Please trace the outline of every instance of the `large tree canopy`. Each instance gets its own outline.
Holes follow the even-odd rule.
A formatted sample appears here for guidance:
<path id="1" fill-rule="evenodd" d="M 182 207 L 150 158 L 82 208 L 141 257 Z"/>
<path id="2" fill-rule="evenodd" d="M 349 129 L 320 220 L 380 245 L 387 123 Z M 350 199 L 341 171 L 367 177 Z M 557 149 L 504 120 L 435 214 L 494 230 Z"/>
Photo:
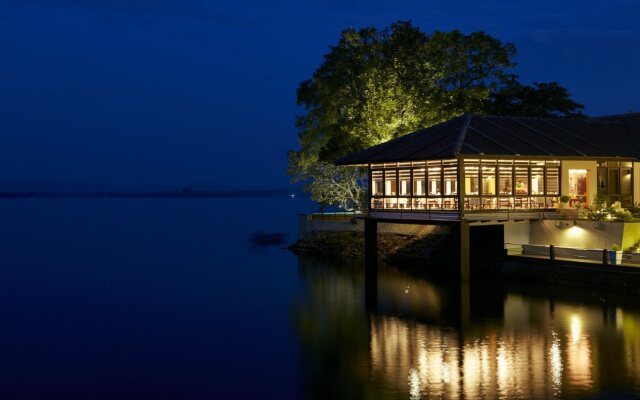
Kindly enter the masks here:
<path id="1" fill-rule="evenodd" d="M 297 91 L 297 101 L 307 112 L 296 121 L 300 139 L 300 150 L 289 152 L 289 173 L 294 181 L 306 181 L 313 198 L 323 204 L 345 204 L 344 198 L 331 199 L 328 193 L 344 193 L 354 187 L 353 180 L 362 177 L 346 169 L 327 165 L 342 156 L 444 121 L 467 112 L 536 116 L 557 116 L 580 115 L 581 105 L 571 100 L 567 91 L 556 83 L 535 83 L 531 86 L 521 84 L 511 70 L 516 66 L 513 60 L 516 51 L 513 44 L 505 44 L 483 32 L 476 32 L 466 35 L 459 31 L 437 32 L 427 35 L 408 22 L 396 22 L 386 29 L 365 28 L 357 31 L 351 28 L 344 30 L 337 45 L 331 47 L 322 64 L 314 73 L 312 79 L 302 82 Z M 361 190 L 350 194 L 349 204 L 363 194 Z M 347 185 L 341 190 L 326 185 Z"/>

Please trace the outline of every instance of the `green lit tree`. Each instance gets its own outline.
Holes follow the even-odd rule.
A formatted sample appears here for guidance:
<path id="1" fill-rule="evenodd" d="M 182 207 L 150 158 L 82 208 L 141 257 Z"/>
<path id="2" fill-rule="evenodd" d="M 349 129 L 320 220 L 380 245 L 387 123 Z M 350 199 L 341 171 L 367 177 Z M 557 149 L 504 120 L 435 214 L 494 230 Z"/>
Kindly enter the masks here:
<path id="1" fill-rule="evenodd" d="M 511 71 L 516 66 L 512 60 L 516 52 L 514 45 L 502 42 L 482 32 L 464 34 L 459 31 L 424 33 L 409 22 L 396 22 L 386 29 L 366 28 L 359 30 L 350 28 L 343 31 L 337 44 L 331 47 L 322 64 L 314 73 L 312 78 L 301 83 L 297 91 L 297 103 L 305 108 L 305 114 L 297 118 L 296 125 L 299 131 L 300 149 L 289 151 L 289 172 L 293 182 L 303 181 L 314 199 L 322 205 L 352 206 L 356 208 L 364 190 L 358 185 L 364 174 L 351 168 L 334 167 L 332 162 L 342 156 L 447 120 L 467 112 L 541 116 L 577 115 L 582 106 L 570 100 L 567 91 L 556 83 L 535 83 L 533 87 L 522 85 Z"/>

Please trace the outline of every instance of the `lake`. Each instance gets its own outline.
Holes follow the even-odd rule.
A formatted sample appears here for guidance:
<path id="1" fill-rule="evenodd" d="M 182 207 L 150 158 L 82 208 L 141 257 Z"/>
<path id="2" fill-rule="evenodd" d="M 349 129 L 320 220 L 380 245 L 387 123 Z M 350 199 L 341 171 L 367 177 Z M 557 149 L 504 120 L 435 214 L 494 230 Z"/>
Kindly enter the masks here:
<path id="1" fill-rule="evenodd" d="M 278 246 L 258 246 L 248 239 L 256 232 L 286 233 L 289 242 L 296 238 L 296 214 L 315 209 L 306 199 L 255 198 L 251 199 L 41 199 L 0 201 L 0 397 L 12 399 L 112 399 L 313 398 L 322 399 L 537 398 L 640 397 L 640 306 L 635 298 L 619 294 L 576 288 L 534 286 L 492 278 L 466 286 L 437 281 L 390 267 L 380 267 L 375 304 L 366 304 L 364 275 L 361 266 L 332 265 L 308 258 L 299 258 Z"/>

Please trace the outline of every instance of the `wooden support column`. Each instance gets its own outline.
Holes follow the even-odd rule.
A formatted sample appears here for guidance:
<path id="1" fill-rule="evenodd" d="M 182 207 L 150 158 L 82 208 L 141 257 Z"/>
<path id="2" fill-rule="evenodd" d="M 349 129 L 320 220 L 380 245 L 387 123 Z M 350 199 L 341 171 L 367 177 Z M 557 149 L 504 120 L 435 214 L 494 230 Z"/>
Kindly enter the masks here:
<path id="1" fill-rule="evenodd" d="M 376 311 L 377 305 L 377 269 L 378 265 L 377 246 L 377 228 L 378 222 L 374 219 L 366 218 L 364 226 L 365 230 L 365 306 L 368 312 L 372 312 Z"/>

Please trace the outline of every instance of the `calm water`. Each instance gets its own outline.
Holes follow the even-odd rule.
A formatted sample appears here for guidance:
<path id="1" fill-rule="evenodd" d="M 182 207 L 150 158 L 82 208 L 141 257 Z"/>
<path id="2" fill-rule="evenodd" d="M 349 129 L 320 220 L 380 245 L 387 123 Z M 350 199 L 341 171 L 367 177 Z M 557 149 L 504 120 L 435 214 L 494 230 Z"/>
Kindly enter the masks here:
<path id="1" fill-rule="evenodd" d="M 292 241 L 296 231 L 296 213 L 311 210 L 309 203 L 299 199 L 145 199 L 75 200 L 55 199 L 51 200 L 2 200 L 0 209 L 0 398 L 19 399 L 50 398 L 80 399 L 347 398 L 395 399 L 460 398 L 633 398 L 640 395 L 640 302 L 618 294 L 562 288 L 529 287 L 501 282 L 476 282 L 469 287 L 438 283 L 387 268 L 380 271 L 376 303 L 365 306 L 365 283 L 360 268 L 332 266 L 296 257 L 276 246 L 257 248 L 247 240 L 252 232 L 287 232 Z"/>

